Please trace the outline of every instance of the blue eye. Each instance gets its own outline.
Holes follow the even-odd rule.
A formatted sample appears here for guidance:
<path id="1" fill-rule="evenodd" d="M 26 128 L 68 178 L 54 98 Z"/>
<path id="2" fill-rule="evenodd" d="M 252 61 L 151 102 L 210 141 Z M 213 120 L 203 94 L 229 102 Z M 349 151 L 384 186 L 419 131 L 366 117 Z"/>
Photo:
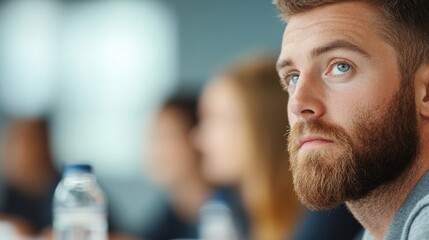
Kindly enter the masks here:
<path id="1" fill-rule="evenodd" d="M 352 67 L 348 64 L 344 63 L 336 63 L 333 68 L 332 70 L 332 74 L 335 75 L 341 75 L 348 72 L 351 68 Z"/>
<path id="2" fill-rule="evenodd" d="M 297 74 L 293 75 L 290 75 L 289 80 L 289 85 L 296 85 L 299 79 L 299 75 L 295 75 Z"/>

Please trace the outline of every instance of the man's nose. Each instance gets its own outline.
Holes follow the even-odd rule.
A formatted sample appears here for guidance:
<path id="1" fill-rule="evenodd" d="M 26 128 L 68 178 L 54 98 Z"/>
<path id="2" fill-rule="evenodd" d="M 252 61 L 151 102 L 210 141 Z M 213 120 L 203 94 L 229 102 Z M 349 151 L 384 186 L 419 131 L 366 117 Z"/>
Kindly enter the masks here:
<path id="1" fill-rule="evenodd" d="M 325 109 L 322 101 L 323 93 L 323 83 L 316 77 L 309 75 L 311 74 L 305 75 L 301 74 L 301 75 L 294 90 L 290 92 L 289 101 L 289 109 L 293 115 L 294 115 L 298 118 L 307 119 L 307 120 L 319 118 L 325 113 Z"/>

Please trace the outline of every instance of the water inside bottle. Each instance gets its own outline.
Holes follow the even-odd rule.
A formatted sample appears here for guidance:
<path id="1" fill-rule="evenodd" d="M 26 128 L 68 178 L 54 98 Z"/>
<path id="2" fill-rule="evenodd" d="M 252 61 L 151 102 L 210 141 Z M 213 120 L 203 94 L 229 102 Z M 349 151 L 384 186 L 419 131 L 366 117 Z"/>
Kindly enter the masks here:
<path id="1" fill-rule="evenodd" d="M 55 240 L 107 240 L 107 226 L 106 217 L 103 209 L 97 208 L 80 207 L 71 209 L 57 208 L 54 209 L 54 217 L 56 220 L 54 224 L 54 230 L 55 228 L 54 237 Z"/>

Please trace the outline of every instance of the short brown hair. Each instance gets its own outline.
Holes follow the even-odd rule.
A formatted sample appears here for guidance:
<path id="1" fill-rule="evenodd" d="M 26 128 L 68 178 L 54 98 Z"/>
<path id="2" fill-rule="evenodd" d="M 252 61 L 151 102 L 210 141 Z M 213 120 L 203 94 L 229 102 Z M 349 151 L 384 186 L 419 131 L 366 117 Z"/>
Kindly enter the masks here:
<path id="1" fill-rule="evenodd" d="M 372 6 L 380 12 L 382 25 L 377 27 L 382 28 L 382 34 L 386 39 L 396 50 L 400 69 L 403 79 L 407 79 L 415 75 L 414 74 L 421 65 L 429 63 L 429 0 L 365 0 L 359 2 L 365 2 Z M 323 5 L 346 2 L 352 2 L 357 0 L 274 0 L 275 5 L 279 8 L 283 19 L 287 21 L 288 18 L 294 15 Z"/>

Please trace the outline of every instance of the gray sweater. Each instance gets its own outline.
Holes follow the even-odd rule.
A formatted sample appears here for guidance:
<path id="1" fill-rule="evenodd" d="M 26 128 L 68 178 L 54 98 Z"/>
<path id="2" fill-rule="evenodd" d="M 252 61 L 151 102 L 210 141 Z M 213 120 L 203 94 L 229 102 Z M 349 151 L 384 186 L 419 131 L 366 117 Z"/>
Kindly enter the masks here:
<path id="1" fill-rule="evenodd" d="M 395 216 L 389 227 L 386 235 L 383 239 L 388 240 L 422 240 L 429 239 L 429 170 L 418 182 L 410 194 L 402 204 Z M 366 230 L 363 237 L 363 240 L 373 240 L 374 238 Z"/>

